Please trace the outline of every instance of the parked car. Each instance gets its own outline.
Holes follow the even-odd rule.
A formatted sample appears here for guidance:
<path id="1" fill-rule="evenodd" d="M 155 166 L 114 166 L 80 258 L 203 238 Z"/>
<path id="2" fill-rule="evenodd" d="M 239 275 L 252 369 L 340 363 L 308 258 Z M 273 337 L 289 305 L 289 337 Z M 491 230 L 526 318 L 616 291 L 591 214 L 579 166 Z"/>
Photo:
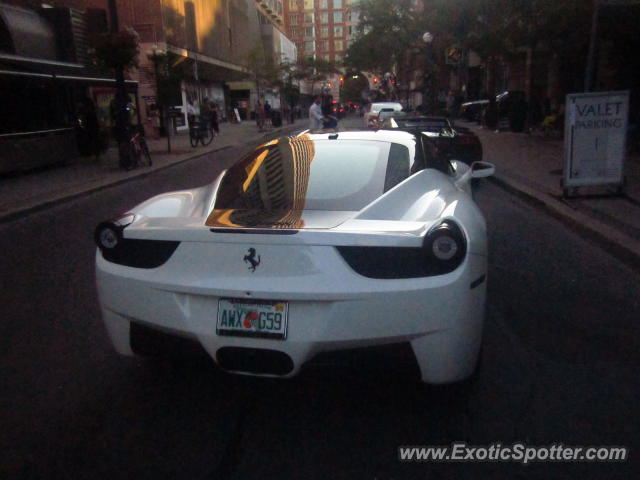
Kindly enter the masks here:
<path id="1" fill-rule="evenodd" d="M 346 115 L 345 108 L 343 104 L 339 103 L 334 103 L 331 108 L 332 114 L 338 118 L 344 118 Z"/>
<path id="2" fill-rule="evenodd" d="M 400 112 L 403 108 L 401 104 L 397 102 L 381 102 L 377 103 L 373 103 L 369 105 L 364 114 L 364 124 L 365 128 L 375 128 L 378 126 L 378 122 L 380 113 L 383 109 L 386 111 Z"/>
<path id="3" fill-rule="evenodd" d="M 526 110 L 525 93 L 522 91 L 505 91 L 495 96 L 498 109 L 498 121 L 505 120 L 509 122 L 510 129 L 515 132 L 519 132 L 523 130 L 526 116 Z M 461 106 L 461 116 L 470 121 L 476 121 L 480 123 L 482 119 L 490 100 L 484 99 L 463 103 Z"/>
<path id="4" fill-rule="evenodd" d="M 403 347 L 410 353 L 424 382 L 436 384 L 460 381 L 473 373 L 480 349 L 486 291 L 487 243 L 485 220 L 470 195 L 470 179 L 493 174 L 493 165 L 479 161 L 471 167 L 436 155 L 430 138 L 401 131 L 378 130 L 284 137 L 262 144 L 203 187 L 162 194 L 135 206 L 127 213 L 98 225 L 95 231 L 97 287 L 102 315 L 114 347 L 125 355 L 154 353 L 180 339 L 198 342 L 224 371 L 263 376 L 290 377 L 316 356 L 347 349 Z"/>
<path id="5" fill-rule="evenodd" d="M 397 129 L 411 132 L 417 135 L 421 133 L 432 139 L 442 155 L 450 159 L 460 160 L 468 164 L 482 160 L 483 152 L 481 142 L 475 133 L 467 128 L 453 124 L 447 117 L 435 116 L 424 116 L 413 113 L 397 113 L 383 122 L 382 128 Z"/>

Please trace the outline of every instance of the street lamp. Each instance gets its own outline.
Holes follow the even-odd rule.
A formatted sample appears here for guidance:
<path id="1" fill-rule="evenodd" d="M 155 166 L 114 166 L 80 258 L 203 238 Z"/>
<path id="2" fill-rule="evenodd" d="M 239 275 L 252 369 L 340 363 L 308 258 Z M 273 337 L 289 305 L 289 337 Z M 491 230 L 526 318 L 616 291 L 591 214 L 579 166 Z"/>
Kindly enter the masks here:
<path id="1" fill-rule="evenodd" d="M 424 109 L 426 107 L 427 100 L 431 107 L 433 103 L 430 97 L 429 92 L 433 97 L 433 72 L 429 73 L 425 72 L 424 77 L 424 87 L 422 103 Z M 432 44 L 434 37 L 430 32 L 424 32 L 422 36 L 422 41 L 426 44 L 425 58 L 429 64 L 434 65 L 430 53 L 430 45 Z"/>

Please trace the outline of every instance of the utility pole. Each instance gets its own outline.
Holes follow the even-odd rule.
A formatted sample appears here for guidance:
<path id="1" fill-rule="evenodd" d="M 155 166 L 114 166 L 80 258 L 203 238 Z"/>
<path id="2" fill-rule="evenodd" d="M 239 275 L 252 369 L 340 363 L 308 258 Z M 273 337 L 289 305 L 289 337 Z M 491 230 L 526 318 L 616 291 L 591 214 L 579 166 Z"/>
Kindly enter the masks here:
<path id="1" fill-rule="evenodd" d="M 121 167 L 127 167 L 128 157 L 120 146 L 128 141 L 128 125 L 129 121 L 127 107 L 128 101 L 125 83 L 123 66 L 119 65 L 115 69 L 116 92 L 114 104 L 115 104 L 115 116 L 116 138 L 119 148 L 119 159 Z M 119 32 L 119 23 L 117 9 L 116 0 L 108 0 L 108 4 L 110 20 L 110 32 L 113 36 Z"/>

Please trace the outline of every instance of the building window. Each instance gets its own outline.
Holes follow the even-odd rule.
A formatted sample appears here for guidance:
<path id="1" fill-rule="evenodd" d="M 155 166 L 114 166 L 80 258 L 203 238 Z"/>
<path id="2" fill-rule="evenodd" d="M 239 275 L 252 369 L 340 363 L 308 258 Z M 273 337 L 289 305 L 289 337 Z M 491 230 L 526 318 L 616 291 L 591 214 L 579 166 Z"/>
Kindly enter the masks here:
<path id="1" fill-rule="evenodd" d="M 307 10 L 313 10 L 314 6 L 314 0 L 304 0 L 304 9 Z"/>
<path id="2" fill-rule="evenodd" d="M 297 25 L 298 21 L 298 17 L 297 14 L 294 14 L 289 16 L 289 21 L 290 25 Z"/>
<path id="3" fill-rule="evenodd" d="M 299 29 L 296 27 L 292 27 L 290 30 L 292 37 L 297 37 L 299 34 Z"/>
<path id="4" fill-rule="evenodd" d="M 334 56 L 334 60 L 335 62 L 339 62 L 342 61 L 343 57 L 341 54 L 335 54 Z"/>
<path id="5" fill-rule="evenodd" d="M 325 38 L 329 36 L 329 28 L 327 27 L 321 27 L 321 37 Z"/>
<path id="6" fill-rule="evenodd" d="M 305 37 L 313 37 L 314 35 L 314 28 L 312 27 L 304 27 Z"/>
<path id="7" fill-rule="evenodd" d="M 342 0 L 333 0 L 333 8 L 342 8 Z"/>
<path id="8" fill-rule="evenodd" d="M 328 7 L 328 0 L 320 0 L 320 8 L 327 9 Z"/>
<path id="9" fill-rule="evenodd" d="M 289 0 L 289 9 L 292 10 L 296 10 L 298 9 L 298 5 L 297 0 Z"/>
<path id="10" fill-rule="evenodd" d="M 342 37 L 343 35 L 343 27 L 341 26 L 334 26 L 334 36 L 337 37 Z"/>
<path id="11" fill-rule="evenodd" d="M 326 62 L 330 61 L 330 56 L 329 54 L 326 54 L 322 55 L 323 60 L 328 61 Z"/>
<path id="12" fill-rule="evenodd" d="M 329 14 L 326 12 L 324 12 L 320 14 L 321 16 L 321 23 L 323 24 L 327 24 L 329 21 Z"/>
<path id="13" fill-rule="evenodd" d="M 334 50 L 337 51 L 342 51 L 343 49 L 343 41 L 341 40 L 334 40 Z"/>
<path id="14" fill-rule="evenodd" d="M 315 49 L 314 46 L 314 42 L 312 41 L 305 41 L 304 44 L 304 49 L 305 53 L 313 53 Z"/>
<path id="15" fill-rule="evenodd" d="M 312 13 L 305 13 L 304 18 L 305 23 L 314 23 L 314 14 Z"/>
<path id="16" fill-rule="evenodd" d="M 327 50 L 327 42 L 325 41 L 317 41 L 316 43 L 318 52 L 319 51 L 323 51 Z"/>
<path id="17" fill-rule="evenodd" d="M 334 23 L 340 23 L 343 21 L 342 16 L 342 12 L 340 11 L 336 11 L 334 12 L 333 13 L 333 17 Z"/>

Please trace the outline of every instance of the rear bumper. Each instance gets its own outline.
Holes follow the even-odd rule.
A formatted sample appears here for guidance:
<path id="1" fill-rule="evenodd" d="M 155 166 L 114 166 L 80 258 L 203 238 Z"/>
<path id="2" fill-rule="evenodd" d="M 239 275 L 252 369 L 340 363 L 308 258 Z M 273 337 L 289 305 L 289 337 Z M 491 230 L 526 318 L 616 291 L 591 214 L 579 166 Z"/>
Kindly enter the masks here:
<path id="1" fill-rule="evenodd" d="M 362 277 L 354 273 L 348 282 L 324 278 L 310 284 L 300 281 L 287 285 L 273 281 L 249 292 L 196 285 L 191 282 L 165 282 L 158 271 L 166 267 L 144 271 L 107 263 L 98 253 L 96 265 L 97 284 L 103 317 L 114 346 L 121 354 L 132 354 L 130 328 L 132 323 L 196 340 L 216 362 L 234 372 L 276 376 L 292 376 L 299 372 L 301 367 L 320 354 L 357 348 L 406 343 L 411 345 L 424 381 L 431 383 L 445 383 L 460 380 L 472 373 L 480 346 L 485 300 L 485 282 L 476 283 L 486 273 L 486 257 L 471 254 L 456 271 L 443 276 L 397 280 L 379 280 Z M 283 340 L 226 336 L 219 336 L 216 332 L 218 301 L 221 297 L 244 298 L 287 301 L 289 305 L 287 339 Z M 284 353 L 291 360 L 292 368 L 258 372 L 232 367 L 243 364 L 224 361 L 224 355 L 241 353 L 243 349 Z"/>

